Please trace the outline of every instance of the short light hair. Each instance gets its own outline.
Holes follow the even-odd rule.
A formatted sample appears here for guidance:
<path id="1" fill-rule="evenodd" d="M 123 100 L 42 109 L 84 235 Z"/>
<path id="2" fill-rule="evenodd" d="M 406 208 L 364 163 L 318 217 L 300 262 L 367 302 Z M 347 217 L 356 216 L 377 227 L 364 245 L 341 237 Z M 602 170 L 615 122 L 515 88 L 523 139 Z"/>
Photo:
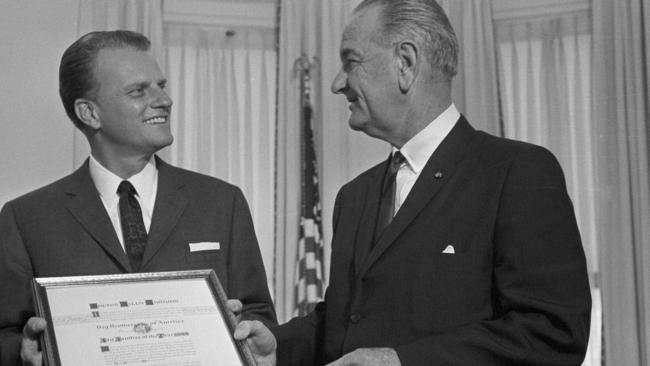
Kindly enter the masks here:
<path id="1" fill-rule="evenodd" d="M 432 0 L 364 0 L 356 8 L 355 13 L 370 6 L 380 6 L 381 15 L 381 29 L 374 41 L 384 46 L 400 41 L 407 37 L 413 39 L 424 51 L 425 57 L 434 71 L 438 71 L 444 79 L 450 80 L 457 74 L 458 54 L 458 42 L 454 31 L 444 11 L 436 1 Z"/>
<path id="2" fill-rule="evenodd" d="M 114 31 L 101 31 L 91 32 L 81 37 L 66 49 L 62 57 L 59 70 L 59 93 L 67 115 L 78 128 L 83 131 L 86 125 L 76 115 L 74 104 L 78 98 L 93 98 L 98 86 L 94 73 L 96 57 L 101 49 L 118 49 L 131 48 L 142 51 L 149 51 L 151 44 L 147 37 L 139 33 L 126 30 L 116 30 Z"/>

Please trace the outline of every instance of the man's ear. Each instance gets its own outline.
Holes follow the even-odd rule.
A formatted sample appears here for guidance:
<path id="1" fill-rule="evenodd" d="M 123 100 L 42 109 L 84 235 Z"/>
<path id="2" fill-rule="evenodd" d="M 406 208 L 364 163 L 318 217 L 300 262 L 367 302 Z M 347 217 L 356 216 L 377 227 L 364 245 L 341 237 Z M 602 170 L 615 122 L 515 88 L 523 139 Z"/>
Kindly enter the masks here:
<path id="1" fill-rule="evenodd" d="M 98 130 L 101 126 L 100 120 L 97 111 L 95 104 L 91 100 L 81 98 L 74 101 L 75 112 L 80 121 L 90 129 L 93 130 Z"/>
<path id="2" fill-rule="evenodd" d="M 398 68 L 398 81 L 400 89 L 403 93 L 409 92 L 417 76 L 419 70 L 418 61 L 419 51 L 416 44 L 410 41 L 401 41 L 396 46 L 396 53 Z"/>

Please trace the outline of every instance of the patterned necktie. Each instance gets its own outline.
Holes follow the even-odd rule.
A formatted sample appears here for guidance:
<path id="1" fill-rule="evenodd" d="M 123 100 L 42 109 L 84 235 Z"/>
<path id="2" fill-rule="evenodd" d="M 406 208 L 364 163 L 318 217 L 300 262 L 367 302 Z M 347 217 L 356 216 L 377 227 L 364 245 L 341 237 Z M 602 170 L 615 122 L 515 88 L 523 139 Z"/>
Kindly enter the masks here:
<path id="1" fill-rule="evenodd" d="M 384 230 L 389 224 L 393 217 L 395 205 L 396 185 L 396 176 L 401 166 L 406 160 L 404 156 L 397 150 L 392 157 L 383 181 L 381 198 L 374 235 L 373 244 L 379 239 Z"/>
<path id="2" fill-rule="evenodd" d="M 143 220 L 140 206 L 135 196 L 137 192 L 130 182 L 125 180 L 120 183 L 117 191 L 119 197 L 119 207 L 123 238 L 126 251 L 128 257 L 133 271 L 139 271 L 147 240 L 147 234 Z"/>

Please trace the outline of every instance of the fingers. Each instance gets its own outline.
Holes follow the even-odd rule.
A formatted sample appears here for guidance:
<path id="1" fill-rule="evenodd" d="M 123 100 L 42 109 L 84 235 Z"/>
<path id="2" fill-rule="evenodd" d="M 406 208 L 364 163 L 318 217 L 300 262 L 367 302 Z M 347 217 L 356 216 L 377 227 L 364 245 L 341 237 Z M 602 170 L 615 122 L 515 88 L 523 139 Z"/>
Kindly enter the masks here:
<path id="1" fill-rule="evenodd" d="M 238 340 L 245 340 L 250 350 L 258 365 L 276 365 L 276 352 L 277 344 L 275 338 L 269 329 L 259 321 L 242 321 L 237 326 L 234 333 L 234 338 Z"/>
<path id="2" fill-rule="evenodd" d="M 231 311 L 236 314 L 240 313 L 242 311 L 243 307 L 242 303 L 238 300 L 232 299 L 228 299 L 227 302 L 227 306 L 229 309 Z"/>
<path id="3" fill-rule="evenodd" d="M 239 323 L 241 319 L 241 313 L 243 309 L 243 307 L 242 303 L 238 300 L 232 299 L 228 299 L 226 304 L 229 310 L 232 312 L 235 323 Z"/>
<path id="4" fill-rule="evenodd" d="M 251 334 L 253 329 L 253 324 L 252 326 L 253 321 L 242 321 L 236 326 L 234 334 L 234 338 L 238 340 L 243 340 L 253 335 Z"/>
<path id="5" fill-rule="evenodd" d="M 38 339 L 41 333 L 46 330 L 47 323 L 44 318 L 36 317 L 31 317 L 23 328 L 23 337 L 30 339 Z"/>
<path id="6" fill-rule="evenodd" d="M 42 355 L 39 344 L 39 335 L 46 330 L 47 323 L 43 318 L 31 317 L 23 328 L 23 335 L 20 352 L 22 363 L 26 366 L 42 366 Z"/>
<path id="7" fill-rule="evenodd" d="M 248 339 L 249 343 L 262 352 L 274 352 L 276 347 L 276 342 L 275 338 L 269 329 L 264 324 L 259 321 L 253 320 L 255 321 L 243 321 L 239 323 L 234 332 L 234 339 L 241 340 Z"/>

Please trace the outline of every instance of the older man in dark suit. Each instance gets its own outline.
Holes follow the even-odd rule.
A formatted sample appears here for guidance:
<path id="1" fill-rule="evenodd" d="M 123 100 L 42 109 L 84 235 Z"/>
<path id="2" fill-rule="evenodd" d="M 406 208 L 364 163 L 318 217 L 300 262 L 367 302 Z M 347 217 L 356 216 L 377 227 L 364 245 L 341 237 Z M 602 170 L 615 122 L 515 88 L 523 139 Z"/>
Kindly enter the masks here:
<path id="1" fill-rule="evenodd" d="M 343 66 L 333 82 L 332 91 L 345 96 L 351 106 L 350 127 L 390 143 L 394 147 L 390 157 L 340 188 L 334 210 L 330 284 L 323 302 L 310 314 L 273 329 L 275 339 L 257 322 L 240 323 L 239 338 L 253 333 L 271 360 L 276 338 L 278 364 L 283 365 L 430 365 L 579 365 L 585 354 L 589 332 L 590 295 L 585 258 L 572 206 L 560 166 L 552 154 L 542 147 L 491 136 L 473 129 L 451 101 L 451 81 L 456 72 L 458 47 L 455 35 L 442 9 L 434 0 L 365 0 L 358 6 L 344 32 L 340 54 Z"/>
<path id="2" fill-rule="evenodd" d="M 67 114 L 88 139 L 92 154 L 81 168 L 67 177 L 7 203 L 0 212 L 0 364 L 7 366 L 23 363 L 40 365 L 42 361 L 36 336 L 45 328 L 45 320 L 35 317 L 29 283 L 34 276 L 42 277 L 201 269 L 210 268 L 215 270 L 229 297 L 241 299 L 243 319 L 255 319 L 271 326 L 276 321 L 249 209 L 241 191 L 236 187 L 220 180 L 170 166 L 153 155 L 160 149 L 172 143 L 169 118 L 172 102 L 165 90 L 166 81 L 149 51 L 150 41 L 141 34 L 125 31 L 89 33 L 71 45 L 63 55 L 60 68 L 60 93 Z"/>

